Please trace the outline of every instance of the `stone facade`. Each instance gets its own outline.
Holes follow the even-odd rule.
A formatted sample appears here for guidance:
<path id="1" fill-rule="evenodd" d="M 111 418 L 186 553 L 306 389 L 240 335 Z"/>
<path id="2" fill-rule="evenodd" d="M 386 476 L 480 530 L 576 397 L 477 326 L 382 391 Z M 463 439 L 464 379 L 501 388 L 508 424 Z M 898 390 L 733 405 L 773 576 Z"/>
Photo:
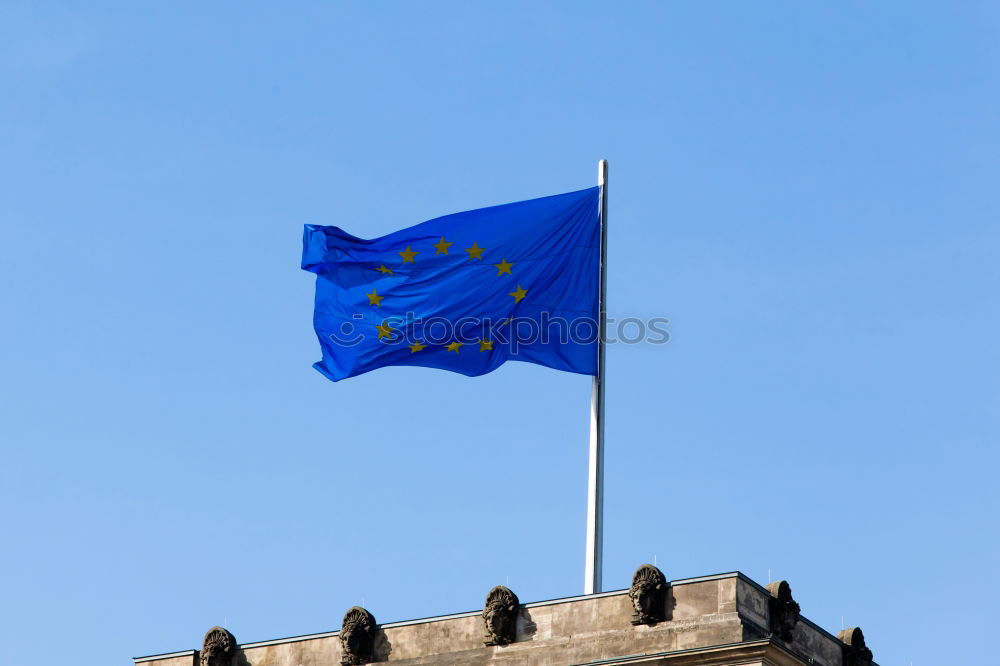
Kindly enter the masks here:
<path id="1" fill-rule="evenodd" d="M 860 629 L 846 630 L 837 638 L 800 616 L 788 585 L 773 584 L 766 589 L 738 572 L 663 583 L 663 606 L 643 616 L 637 590 L 642 582 L 647 593 L 655 593 L 660 580 L 654 573 L 640 568 L 633 589 L 518 605 L 515 595 L 505 588 L 494 588 L 491 598 L 503 597 L 495 612 L 513 613 L 512 618 L 498 621 L 494 613 L 475 611 L 428 619 L 374 625 L 367 638 L 344 641 L 345 631 L 357 631 L 358 618 L 372 617 L 365 609 L 351 609 L 341 631 L 244 644 L 233 650 L 228 666 L 335 666 L 352 663 L 393 663 L 402 666 L 433 665 L 448 666 L 564 666 L 576 664 L 771 665 L 852 666 L 874 664 Z M 137 666 L 200 666 L 204 661 L 197 650 L 134 659 Z M 512 620 L 511 641 L 495 639 Z"/>

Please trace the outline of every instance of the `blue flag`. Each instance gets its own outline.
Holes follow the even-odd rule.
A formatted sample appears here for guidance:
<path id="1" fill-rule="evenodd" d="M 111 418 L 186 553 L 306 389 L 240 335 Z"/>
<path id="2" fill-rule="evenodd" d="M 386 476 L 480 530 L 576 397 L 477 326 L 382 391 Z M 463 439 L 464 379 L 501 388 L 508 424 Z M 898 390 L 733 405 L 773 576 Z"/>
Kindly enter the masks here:
<path id="1" fill-rule="evenodd" d="M 334 226 L 305 225 L 302 268 L 317 274 L 314 326 L 322 348 L 322 360 L 313 366 L 334 382 L 385 366 L 404 365 L 438 368 L 475 376 L 490 372 L 509 360 L 528 361 L 561 370 L 592 375 L 597 373 L 600 256 L 599 187 L 585 190 L 442 216 L 373 240 L 359 239 Z"/>

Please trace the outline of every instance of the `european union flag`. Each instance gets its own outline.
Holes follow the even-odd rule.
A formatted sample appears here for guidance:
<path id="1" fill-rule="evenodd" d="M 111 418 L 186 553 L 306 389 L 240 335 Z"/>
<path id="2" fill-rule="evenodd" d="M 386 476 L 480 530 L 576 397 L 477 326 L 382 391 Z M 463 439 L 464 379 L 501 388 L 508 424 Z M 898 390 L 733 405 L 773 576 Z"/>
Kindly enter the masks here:
<path id="1" fill-rule="evenodd" d="M 314 323 L 324 356 L 314 367 L 334 382 L 385 366 L 406 365 L 439 368 L 475 377 L 490 372 L 509 360 L 528 361 L 561 370 L 591 375 L 597 373 L 600 260 L 599 186 L 585 190 L 442 216 L 373 240 L 359 239 L 334 226 L 305 225 L 302 268 L 317 274 Z"/>

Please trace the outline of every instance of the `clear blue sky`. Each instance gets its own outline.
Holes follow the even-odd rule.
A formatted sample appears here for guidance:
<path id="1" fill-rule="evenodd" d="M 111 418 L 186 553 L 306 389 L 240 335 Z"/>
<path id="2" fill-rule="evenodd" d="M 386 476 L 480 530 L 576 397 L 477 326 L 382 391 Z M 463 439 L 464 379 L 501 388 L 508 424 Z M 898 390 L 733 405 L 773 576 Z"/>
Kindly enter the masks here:
<path id="1" fill-rule="evenodd" d="M 507 581 L 524 602 L 578 594 L 582 585 L 589 378 L 516 362 L 478 380 L 434 370 L 392 367 L 334 385 L 309 367 L 320 355 L 310 324 L 314 277 L 298 269 L 302 223 L 335 224 L 369 238 L 445 213 L 589 187 L 600 157 L 611 163 L 610 314 L 670 317 L 670 344 L 609 348 L 606 587 L 625 588 L 635 567 L 654 558 L 671 579 L 740 570 L 759 581 L 787 578 L 805 615 L 831 631 L 860 624 L 882 665 L 973 663 L 996 624 L 998 533 L 1000 254 L 1000 11 L 994 3 L 784 3 L 29 2 L 6 0 L 0 7 L 0 518 L 0 663 L 13 666 L 74 664 L 128 664 L 130 656 L 194 648 L 211 624 L 225 624 L 243 642 L 336 629 L 347 607 L 362 602 L 383 622 L 480 608 L 490 586 Z"/>

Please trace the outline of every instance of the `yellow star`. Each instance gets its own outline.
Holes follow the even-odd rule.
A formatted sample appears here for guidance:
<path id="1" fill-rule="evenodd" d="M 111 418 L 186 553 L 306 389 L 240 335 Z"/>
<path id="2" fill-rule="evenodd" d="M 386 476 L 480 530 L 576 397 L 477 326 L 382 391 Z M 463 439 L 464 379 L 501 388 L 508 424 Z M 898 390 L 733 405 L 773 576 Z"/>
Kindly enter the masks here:
<path id="1" fill-rule="evenodd" d="M 492 351 L 493 347 L 493 341 L 481 340 L 479 342 L 479 351 L 481 352 L 489 350 Z"/>
<path id="2" fill-rule="evenodd" d="M 459 348 L 463 345 L 459 342 L 453 342 L 446 346 L 446 351 L 453 351 L 458 354 Z"/>
<path id="3" fill-rule="evenodd" d="M 432 246 L 436 248 L 436 254 L 449 254 L 448 248 L 455 243 L 451 242 L 446 242 L 443 236 L 439 242 Z"/>
<path id="4" fill-rule="evenodd" d="M 492 264 L 498 268 L 498 276 L 504 274 L 511 274 L 511 268 L 515 263 L 507 262 L 505 258 L 498 264 Z"/>
<path id="5" fill-rule="evenodd" d="M 378 338 L 379 340 L 385 337 L 391 337 L 394 331 L 386 320 L 381 325 L 377 325 L 378 333 Z"/>
<path id="6" fill-rule="evenodd" d="M 383 274 L 387 274 L 391 275 L 394 274 L 392 270 L 388 268 L 383 264 L 379 267 L 375 269 L 379 271 L 379 272 Z"/>
<path id="7" fill-rule="evenodd" d="M 411 354 L 422 350 L 427 346 L 422 344 L 418 341 L 408 347 L 411 349 Z"/>
<path id="8" fill-rule="evenodd" d="M 373 288 L 373 292 L 366 294 L 369 299 L 369 305 L 376 306 L 380 306 L 380 302 L 385 297 L 377 295 L 377 290 Z"/>
<path id="9" fill-rule="evenodd" d="M 515 304 L 519 303 L 527 294 L 527 290 L 523 289 L 519 283 L 518 285 L 518 289 L 514 292 L 509 293 L 509 295 L 513 296 L 515 300 Z"/>
<path id="10" fill-rule="evenodd" d="M 466 248 L 465 250 L 469 255 L 470 260 L 475 259 L 481 260 L 484 248 L 479 248 L 475 241 L 472 248 Z"/>
<path id="11" fill-rule="evenodd" d="M 404 252 L 398 252 L 403 259 L 403 263 L 415 263 L 414 258 L 419 252 L 411 250 L 409 244 Z"/>

